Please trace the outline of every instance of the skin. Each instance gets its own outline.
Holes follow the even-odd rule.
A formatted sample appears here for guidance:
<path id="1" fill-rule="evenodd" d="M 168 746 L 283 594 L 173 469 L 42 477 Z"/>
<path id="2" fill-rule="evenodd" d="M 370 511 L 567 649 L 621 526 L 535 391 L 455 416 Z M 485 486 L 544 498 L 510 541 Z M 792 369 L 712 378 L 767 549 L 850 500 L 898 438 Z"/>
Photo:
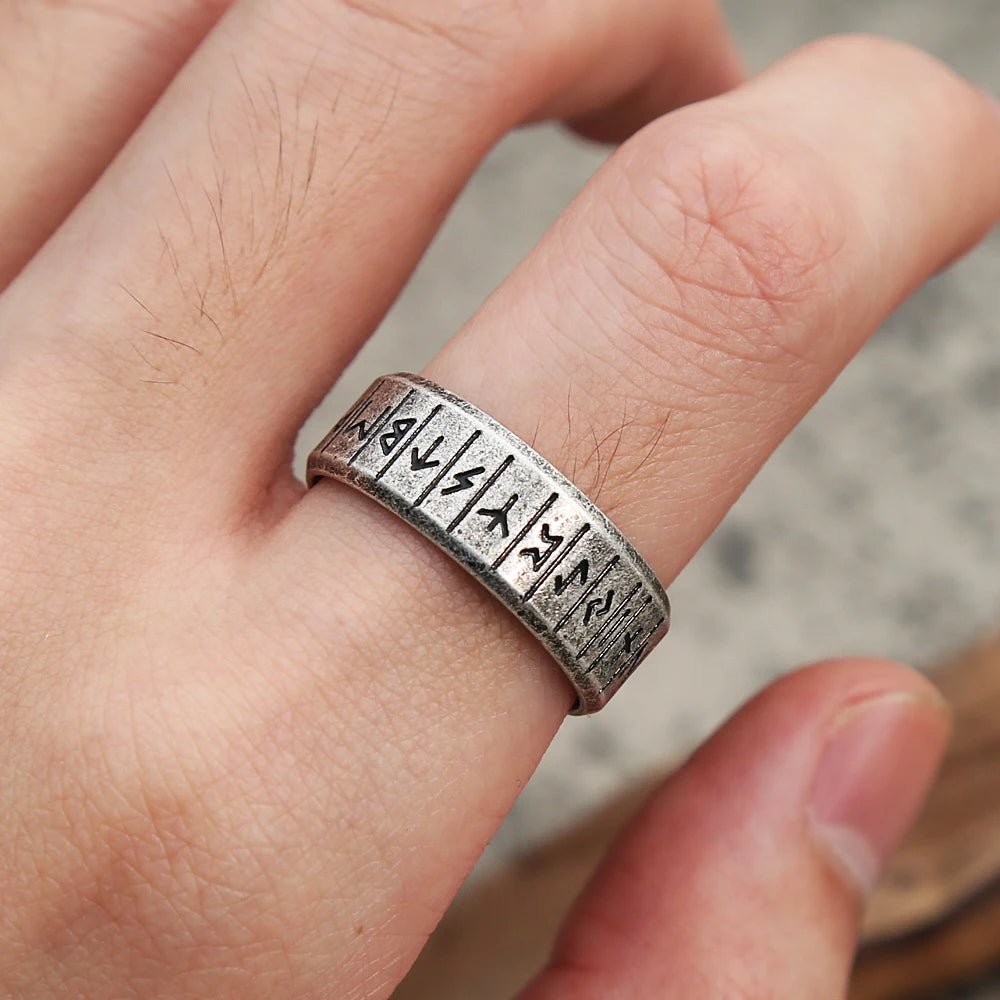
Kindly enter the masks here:
<path id="1" fill-rule="evenodd" d="M 992 100 L 925 55 L 887 40 L 842 37 L 811 45 L 749 82 L 710 2 L 444 0 L 240 0 L 224 13 L 219 3 L 106 0 L 97 3 L 10 4 L 0 9 L 0 332 L 0 988 L 11 997 L 388 997 L 542 755 L 572 700 L 568 687 L 536 642 L 467 576 L 403 523 L 338 483 L 303 492 L 289 465 L 296 430 L 380 320 L 466 178 L 495 140 L 520 122 L 558 116 L 592 137 L 627 140 L 532 253 L 426 371 L 506 423 L 598 499 L 669 584 L 773 450 L 902 296 L 976 242 L 1000 215 L 1000 114 Z M 844 992 L 864 894 L 916 813 L 947 740 L 947 713 L 926 681 L 896 664 L 846 659 L 789 675 L 741 711 L 653 799 L 608 858 L 526 997 L 838 997 Z M 538 421 L 554 407 L 566 423 Z"/>

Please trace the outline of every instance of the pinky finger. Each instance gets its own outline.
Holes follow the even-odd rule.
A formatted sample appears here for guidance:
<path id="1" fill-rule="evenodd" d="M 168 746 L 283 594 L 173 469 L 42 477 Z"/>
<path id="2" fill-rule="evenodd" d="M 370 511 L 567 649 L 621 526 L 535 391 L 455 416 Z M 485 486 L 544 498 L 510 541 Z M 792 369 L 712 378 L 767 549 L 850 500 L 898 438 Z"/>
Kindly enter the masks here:
<path id="1" fill-rule="evenodd" d="M 844 661 L 818 666 L 783 679 L 741 711 L 657 793 L 623 835 L 572 913 L 550 964 L 520 1000 L 605 1000 L 649 997 L 697 1000 L 739 996 L 766 1000 L 793 997 L 833 1000 L 844 995 L 856 942 L 862 900 L 914 818 L 934 776 L 948 736 L 947 707 L 924 679 L 896 665 L 869 661 Z"/>

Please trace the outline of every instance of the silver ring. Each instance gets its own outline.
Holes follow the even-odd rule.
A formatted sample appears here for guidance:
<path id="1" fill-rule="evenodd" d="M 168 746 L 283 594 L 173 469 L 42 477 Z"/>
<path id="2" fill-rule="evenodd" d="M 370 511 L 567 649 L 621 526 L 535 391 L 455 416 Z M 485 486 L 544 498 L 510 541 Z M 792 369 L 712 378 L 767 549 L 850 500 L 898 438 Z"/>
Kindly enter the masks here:
<path id="1" fill-rule="evenodd" d="M 468 402 L 422 377 L 401 372 L 377 379 L 312 452 L 307 463 L 307 484 L 326 476 L 349 483 L 406 520 L 467 569 L 541 640 L 570 680 L 578 695 L 571 714 L 587 714 L 602 708 L 669 628 L 668 596 L 650 568 L 622 534 L 590 499 L 520 438 Z"/>

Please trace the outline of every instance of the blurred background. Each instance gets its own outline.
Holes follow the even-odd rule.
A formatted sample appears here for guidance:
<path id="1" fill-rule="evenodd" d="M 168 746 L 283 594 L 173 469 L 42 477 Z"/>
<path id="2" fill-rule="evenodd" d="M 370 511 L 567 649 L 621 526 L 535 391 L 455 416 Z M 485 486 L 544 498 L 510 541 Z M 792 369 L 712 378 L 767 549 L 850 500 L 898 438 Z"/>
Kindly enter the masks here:
<path id="1" fill-rule="evenodd" d="M 474 881 L 571 824 L 616 791 L 684 754 L 738 704 L 780 672 L 831 653 L 883 654 L 925 667 L 998 623 L 1000 604 L 1000 235 L 996 234 L 964 261 L 932 281 L 894 315 L 822 402 L 777 453 L 703 550 L 670 589 L 675 615 L 673 631 L 605 712 L 567 723 L 473 876 Z M 397 307 L 302 434 L 308 448 L 376 373 L 419 369 L 508 273 L 607 155 L 607 150 L 574 139 L 555 126 L 521 130 L 498 147 L 472 181 Z M 815 37 L 845 31 L 877 32 L 908 40 L 936 54 L 994 93 L 1000 93 L 1000 1 L 985 0 L 730 0 L 725 6 L 752 70 Z M 980 1000 L 1000 998 L 999 979 L 959 995 Z"/>

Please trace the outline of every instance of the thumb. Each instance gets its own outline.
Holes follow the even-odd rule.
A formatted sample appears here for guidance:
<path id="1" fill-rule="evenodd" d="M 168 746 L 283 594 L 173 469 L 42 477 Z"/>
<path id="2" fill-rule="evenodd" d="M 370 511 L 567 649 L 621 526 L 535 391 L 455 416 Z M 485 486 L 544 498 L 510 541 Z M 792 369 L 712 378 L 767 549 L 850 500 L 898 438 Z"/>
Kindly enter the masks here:
<path id="1" fill-rule="evenodd" d="M 864 898 L 918 812 L 943 754 L 949 731 L 948 707 L 925 679 L 902 667 L 884 662 L 851 660 L 825 663 L 783 678 L 740 711 L 660 789 L 626 830 L 575 907 L 549 965 L 521 1000 L 610 1000 L 755 998 L 818 1000 L 845 996 Z"/>

